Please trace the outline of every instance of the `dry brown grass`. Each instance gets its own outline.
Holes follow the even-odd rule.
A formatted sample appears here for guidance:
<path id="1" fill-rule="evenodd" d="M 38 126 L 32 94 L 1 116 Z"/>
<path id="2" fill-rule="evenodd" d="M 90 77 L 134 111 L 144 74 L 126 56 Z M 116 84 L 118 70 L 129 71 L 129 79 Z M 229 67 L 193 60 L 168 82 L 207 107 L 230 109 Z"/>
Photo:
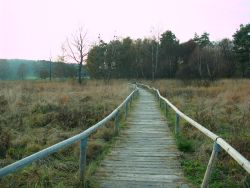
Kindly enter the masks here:
<path id="1" fill-rule="evenodd" d="M 236 80 L 221 80 L 205 84 L 199 81 L 193 81 L 185 82 L 174 80 L 158 80 L 153 83 L 148 81 L 146 83 L 159 89 L 162 95 L 167 98 L 183 112 L 213 132 L 225 139 L 243 155 L 250 161 L 250 84 L 250 80 L 238 79 Z M 182 134 L 187 140 L 191 140 L 195 152 L 184 154 L 184 162 L 189 161 L 193 162 L 198 161 L 205 168 L 211 153 L 212 145 L 211 140 L 208 139 L 196 129 L 187 123 L 181 120 L 182 126 Z M 220 170 L 215 172 L 217 173 L 216 178 L 223 182 L 219 186 L 217 181 L 210 187 L 224 187 L 228 182 L 228 187 L 241 187 L 242 182 L 247 173 L 231 158 L 222 150 L 218 164 Z"/>
<path id="2" fill-rule="evenodd" d="M 81 132 L 99 121 L 107 115 L 124 100 L 130 91 L 127 82 L 122 80 L 112 80 L 108 86 L 102 81 L 90 80 L 81 85 L 70 82 L 56 82 L 6 81 L 0 81 L 0 144 L 0 168 L 24 157 L 72 136 Z M 72 146 L 59 152 L 26 168 L 20 172 L 8 176 L 0 181 L 0 187 L 72 187 L 79 187 L 78 171 L 79 149 L 79 143 Z M 113 125 L 111 123 L 90 137 L 88 147 L 88 162 L 95 160 L 98 156 L 107 146 L 112 139 L 113 135 Z"/>

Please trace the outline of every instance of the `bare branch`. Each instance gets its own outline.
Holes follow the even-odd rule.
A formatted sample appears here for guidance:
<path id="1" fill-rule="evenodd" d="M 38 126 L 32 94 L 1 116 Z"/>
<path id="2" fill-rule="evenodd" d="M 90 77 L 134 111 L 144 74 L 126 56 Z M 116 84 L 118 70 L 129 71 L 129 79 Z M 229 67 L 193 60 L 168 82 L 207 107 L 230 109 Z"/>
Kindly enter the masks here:
<path id="1" fill-rule="evenodd" d="M 70 57 L 77 62 L 80 63 L 78 59 L 77 59 L 73 50 L 70 44 L 68 38 L 67 40 L 67 44 L 71 54 L 68 54 L 69 58 Z"/>
<path id="2" fill-rule="evenodd" d="M 88 53 L 86 47 L 86 38 L 87 32 L 83 33 L 81 26 L 78 31 L 74 34 L 71 35 L 71 39 L 69 42 L 69 39 L 66 40 L 67 44 L 67 50 L 68 48 L 67 56 L 73 60 L 78 63 L 79 67 L 78 71 L 79 83 L 81 83 L 81 75 L 82 75 L 81 71 L 83 62 L 85 61 L 85 57 L 86 57 Z"/>

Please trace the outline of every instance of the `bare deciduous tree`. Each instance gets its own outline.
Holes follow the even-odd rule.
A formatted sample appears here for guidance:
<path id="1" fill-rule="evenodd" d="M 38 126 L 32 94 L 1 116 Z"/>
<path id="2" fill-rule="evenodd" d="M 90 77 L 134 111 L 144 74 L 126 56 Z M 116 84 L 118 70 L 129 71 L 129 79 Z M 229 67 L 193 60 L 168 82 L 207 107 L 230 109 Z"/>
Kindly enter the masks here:
<path id="1" fill-rule="evenodd" d="M 78 81 L 80 85 L 82 82 L 82 67 L 86 57 L 88 53 L 86 47 L 86 38 L 87 32 L 83 32 L 83 28 L 79 28 L 78 32 L 77 32 L 69 39 L 67 39 L 66 44 L 66 49 L 65 47 L 66 52 L 66 56 L 73 60 L 74 61 L 79 65 L 78 68 Z"/>

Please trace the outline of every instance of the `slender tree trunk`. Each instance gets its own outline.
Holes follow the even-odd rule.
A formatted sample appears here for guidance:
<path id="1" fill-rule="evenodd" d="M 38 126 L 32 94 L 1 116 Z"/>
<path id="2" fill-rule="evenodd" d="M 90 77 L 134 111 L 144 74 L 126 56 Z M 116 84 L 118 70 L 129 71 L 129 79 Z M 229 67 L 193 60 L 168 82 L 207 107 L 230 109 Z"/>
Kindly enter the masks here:
<path id="1" fill-rule="evenodd" d="M 159 46 L 157 42 L 156 52 L 155 63 L 155 68 L 154 72 L 155 70 L 154 74 L 156 77 L 158 63 L 158 58 Z"/>
<path id="2" fill-rule="evenodd" d="M 51 68 L 52 64 L 51 66 L 51 59 L 50 61 L 50 73 L 49 71 L 50 82 L 52 79 L 52 66 Z"/>
<path id="3" fill-rule="evenodd" d="M 140 65 L 140 67 L 142 76 L 145 80 L 144 70 L 143 72 L 143 66 L 141 62 Z"/>
<path id="4" fill-rule="evenodd" d="M 153 43 L 152 45 L 152 81 L 154 81 L 154 63 L 153 50 Z"/>
<path id="5" fill-rule="evenodd" d="M 111 83 L 110 82 L 111 76 L 111 66 L 108 70 L 107 84 Z"/>
<path id="6" fill-rule="evenodd" d="M 169 59 L 170 71 L 169 78 L 173 77 L 172 76 L 172 62 L 170 56 Z"/>
<path id="7" fill-rule="evenodd" d="M 202 64 L 200 56 L 198 56 L 198 70 L 200 78 L 202 79 L 203 75 L 202 77 Z"/>
<path id="8" fill-rule="evenodd" d="M 207 72 L 210 79 L 212 78 L 211 72 L 209 67 L 208 63 L 206 63 L 207 67 Z"/>
<path id="9" fill-rule="evenodd" d="M 79 63 L 78 76 L 78 81 L 80 85 L 82 82 L 81 74 L 82 72 L 82 63 Z"/>

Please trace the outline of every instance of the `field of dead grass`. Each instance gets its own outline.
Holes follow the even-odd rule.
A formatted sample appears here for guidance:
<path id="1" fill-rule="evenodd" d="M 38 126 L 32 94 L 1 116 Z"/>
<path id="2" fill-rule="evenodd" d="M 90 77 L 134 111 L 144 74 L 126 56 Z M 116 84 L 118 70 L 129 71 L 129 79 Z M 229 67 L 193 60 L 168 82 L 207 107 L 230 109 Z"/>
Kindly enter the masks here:
<path id="1" fill-rule="evenodd" d="M 114 80 L 108 85 L 101 81 L 90 80 L 81 85 L 71 82 L 52 82 L 30 81 L 0 81 L 0 168 L 40 150 L 70 137 L 83 131 L 103 118 L 107 115 L 124 100 L 130 91 L 126 81 L 118 80 Z M 1 179 L 0 180 L 0 187 L 80 187 L 78 171 L 79 151 L 79 144 L 75 144 L 31 165 L 18 172 Z M 113 138 L 113 126 L 111 121 L 110 123 L 90 137 L 88 146 L 87 159 L 89 166 L 87 173 L 87 186 L 91 185 L 91 174 L 96 163 L 91 163 L 99 158 L 107 149 Z"/>
<path id="2" fill-rule="evenodd" d="M 188 115 L 193 119 L 201 124 L 224 139 L 249 160 L 250 160 L 250 80 L 239 79 L 237 80 L 221 80 L 208 83 L 204 83 L 200 81 L 192 81 L 186 82 L 174 80 L 159 80 L 154 82 L 142 81 L 160 90 L 161 94 L 168 99 L 183 112 Z M 182 164 L 186 175 L 195 185 L 199 186 L 202 180 L 212 149 L 212 142 L 196 129 L 184 121 L 181 121 L 181 136 L 177 140 L 178 148 L 183 151 Z M 250 177 L 236 162 L 223 151 L 220 151 L 219 158 L 215 170 L 214 169 L 209 187 L 217 188 L 220 187 L 230 187 L 234 188 L 239 187 L 250 187 Z M 175 117 L 175 113 L 169 113 L 168 118 L 170 126 L 174 129 Z"/>

